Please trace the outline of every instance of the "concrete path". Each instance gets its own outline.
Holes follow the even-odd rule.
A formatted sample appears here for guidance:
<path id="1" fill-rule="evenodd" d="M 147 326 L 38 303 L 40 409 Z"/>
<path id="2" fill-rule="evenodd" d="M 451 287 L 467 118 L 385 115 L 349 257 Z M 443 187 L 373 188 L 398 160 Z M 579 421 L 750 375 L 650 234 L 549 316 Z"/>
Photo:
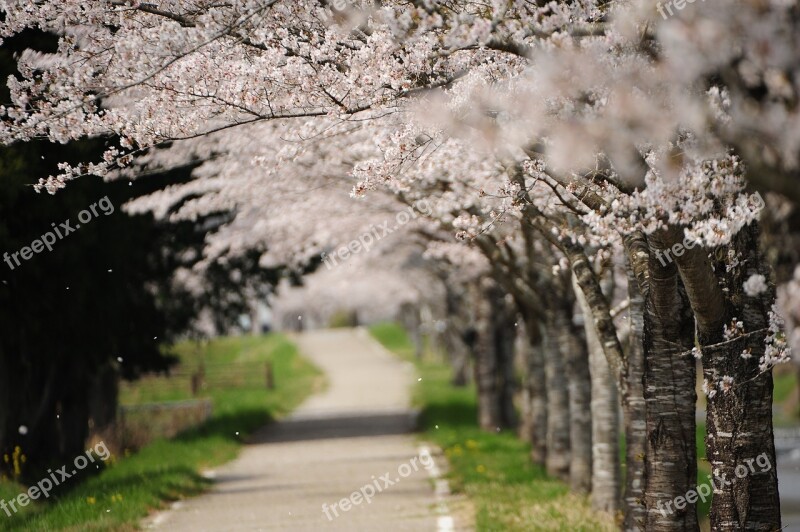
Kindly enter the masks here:
<path id="1" fill-rule="evenodd" d="M 326 373 L 329 385 L 325 392 L 310 398 L 290 417 L 258 432 L 237 459 L 214 472 L 215 486 L 208 494 L 174 504 L 172 509 L 149 518 L 145 527 L 173 531 L 306 530 L 389 531 L 449 531 L 457 530 L 446 508 L 446 487 L 438 480 L 435 494 L 433 481 L 438 474 L 438 466 L 424 467 L 432 463 L 410 433 L 413 427 L 413 414 L 410 410 L 409 391 L 414 379 L 413 367 L 396 359 L 364 331 L 343 329 L 303 333 L 295 338 L 301 352 Z"/>
<path id="2" fill-rule="evenodd" d="M 782 525 L 787 532 L 800 532 L 800 428 L 775 428 L 775 441 L 778 477 L 778 483 L 781 500 Z"/>

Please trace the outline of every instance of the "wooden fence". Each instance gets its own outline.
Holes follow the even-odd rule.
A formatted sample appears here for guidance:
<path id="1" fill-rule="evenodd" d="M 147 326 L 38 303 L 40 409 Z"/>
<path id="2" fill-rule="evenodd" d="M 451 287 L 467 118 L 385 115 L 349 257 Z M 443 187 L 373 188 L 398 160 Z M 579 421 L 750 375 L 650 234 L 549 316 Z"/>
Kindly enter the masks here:
<path id="1" fill-rule="evenodd" d="M 114 429 L 116 448 L 135 450 L 158 438 L 170 438 L 185 430 L 197 426 L 210 419 L 213 411 L 213 404 L 211 399 L 201 399 L 119 406 Z"/>

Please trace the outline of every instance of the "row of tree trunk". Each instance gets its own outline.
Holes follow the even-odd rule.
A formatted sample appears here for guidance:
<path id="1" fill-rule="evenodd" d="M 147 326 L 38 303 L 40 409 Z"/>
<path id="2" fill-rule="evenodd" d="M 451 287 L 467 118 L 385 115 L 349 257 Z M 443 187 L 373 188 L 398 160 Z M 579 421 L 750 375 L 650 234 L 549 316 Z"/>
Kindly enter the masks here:
<path id="1" fill-rule="evenodd" d="M 611 307 L 615 288 L 610 281 L 613 272 L 589 260 L 583 248 L 551 235 L 557 234 L 540 217 L 538 229 L 569 262 L 571 268 L 555 274 L 529 261 L 524 263 L 501 243 L 486 237 L 479 243 L 495 269 L 491 278 L 475 281 L 465 293 L 449 289 L 447 310 L 453 318 L 444 335 L 458 384 L 466 379 L 465 353 L 471 354 L 478 397 L 479 423 L 487 431 L 516 424 L 515 393 L 520 398 L 518 431 L 531 445 L 531 459 L 577 492 L 590 494 L 593 508 L 617 515 L 623 530 L 698 530 L 696 420 L 697 353 L 701 359 L 703 376 L 711 392 L 707 398 L 706 452 L 713 472 L 713 497 L 710 516 L 712 530 L 778 530 L 781 526 L 772 421 L 772 380 L 770 370 L 760 370 L 758 361 L 764 353 L 774 289 L 752 297 L 742 292 L 742 283 L 753 274 L 771 275 L 758 249 L 759 228 L 754 224 L 742 230 L 734 242 L 713 254 L 696 247 L 665 265 L 654 254 L 679 242 L 682 232 L 676 228 L 650 235 L 636 234 L 625 238 L 627 289 L 624 328 Z M 723 331 L 732 322 L 742 321 L 744 329 L 732 338 Z M 765 456 L 770 468 L 751 466 L 758 456 Z M 519 382 L 515 378 L 515 359 L 522 370 Z M 728 257 L 739 257 L 733 268 Z"/>

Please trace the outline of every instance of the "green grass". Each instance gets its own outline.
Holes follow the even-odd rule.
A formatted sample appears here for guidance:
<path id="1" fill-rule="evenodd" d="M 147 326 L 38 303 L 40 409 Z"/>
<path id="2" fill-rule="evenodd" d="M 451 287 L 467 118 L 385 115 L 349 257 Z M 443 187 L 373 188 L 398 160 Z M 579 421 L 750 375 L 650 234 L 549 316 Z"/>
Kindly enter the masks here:
<path id="1" fill-rule="evenodd" d="M 701 485 L 711 485 L 709 478 L 711 472 L 711 468 L 706 456 L 705 442 L 706 428 L 705 422 L 698 421 L 696 425 L 697 468 L 697 488 L 699 489 Z M 711 504 L 711 498 L 710 496 L 704 501 L 698 498 L 697 505 L 697 514 L 704 530 L 707 529 L 709 522 L 708 518 Z"/>
<path id="2" fill-rule="evenodd" d="M 183 342 L 171 347 L 170 353 L 176 355 L 180 361 L 178 367 L 172 370 L 173 377 L 149 376 L 130 383 L 122 383 L 120 393 L 120 404 L 124 405 L 192 399 L 191 388 L 191 375 L 203 367 L 205 371 L 204 384 L 198 396 L 210 397 L 221 406 L 227 405 L 230 399 L 240 397 L 243 389 L 259 392 L 265 388 L 266 363 L 284 364 L 295 347 L 281 335 L 273 334 L 265 336 L 231 337 L 218 338 L 211 342 Z M 273 371 L 286 373 L 289 368 L 285 367 L 274 367 Z"/>
<path id="3" fill-rule="evenodd" d="M 414 348 L 404 329 L 399 325 L 392 323 L 381 323 L 370 326 L 370 334 L 381 343 L 386 348 L 405 360 L 414 362 Z"/>
<path id="4" fill-rule="evenodd" d="M 2 530 L 72 530 L 77 531 L 134 530 L 137 523 L 153 509 L 163 507 L 164 503 L 196 494 L 208 487 L 208 481 L 200 475 L 203 470 L 217 466 L 235 457 L 246 436 L 260 426 L 290 411 L 321 384 L 320 371 L 298 355 L 295 346 L 278 334 L 262 337 L 224 338 L 213 341 L 199 349 L 196 344 L 185 343 L 175 346 L 184 366 L 197 363 L 196 357 L 202 357 L 209 366 L 213 363 L 240 365 L 271 362 L 275 378 L 275 390 L 266 390 L 263 372 L 252 376 L 253 382 L 244 385 L 216 383 L 210 378 L 205 394 L 214 401 L 213 417 L 200 427 L 188 431 L 171 440 L 159 439 L 128 457 L 111 457 L 108 468 L 85 482 L 67 485 L 70 491 L 52 496 L 46 503 L 29 506 L 11 518 L 0 515 Z M 125 403 L 183 398 L 181 388 L 150 379 L 127 387 L 120 397 Z M 21 487 L 7 482 L 0 484 L 0 495 L 7 501 L 20 492 Z"/>
<path id="5" fill-rule="evenodd" d="M 781 373 L 775 372 L 774 377 L 774 403 L 781 403 L 787 400 L 792 392 L 797 386 L 797 373 L 794 371 L 782 371 Z"/>
<path id="6" fill-rule="evenodd" d="M 414 391 L 414 402 L 421 410 L 420 420 L 423 438 L 441 447 L 449 460 L 450 468 L 448 476 L 452 488 L 457 492 L 466 494 L 474 506 L 477 529 L 481 531 L 586 531 L 617 530 L 612 521 L 591 511 L 586 498 L 570 494 L 567 486 L 561 482 L 548 478 L 542 469 L 530 462 L 530 446 L 519 440 L 513 432 L 488 433 L 479 429 L 477 423 L 476 393 L 473 387 L 456 388 L 450 385 L 450 367 L 426 355 L 420 362 L 414 359 L 414 350 L 403 329 L 395 324 L 379 324 L 371 328 L 372 335 L 386 347 L 402 358 L 416 363 L 421 380 Z"/>

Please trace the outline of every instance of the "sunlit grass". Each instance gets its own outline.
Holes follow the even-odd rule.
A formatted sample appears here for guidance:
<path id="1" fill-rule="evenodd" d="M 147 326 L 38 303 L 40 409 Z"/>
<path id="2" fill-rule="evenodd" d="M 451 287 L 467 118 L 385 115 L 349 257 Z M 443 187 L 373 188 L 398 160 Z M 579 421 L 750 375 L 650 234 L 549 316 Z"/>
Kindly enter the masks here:
<path id="1" fill-rule="evenodd" d="M 453 490 L 467 495 L 475 507 L 477 529 L 481 531 L 590 531 L 617 530 L 612 519 L 592 512 L 586 498 L 570 494 L 567 486 L 561 482 L 548 478 L 542 469 L 529 460 L 530 446 L 519 440 L 513 432 L 488 433 L 478 428 L 475 389 L 471 387 L 455 388 L 450 383 L 450 370 L 448 366 L 427 356 L 416 364 L 421 380 L 415 390 L 414 397 L 415 404 L 422 409 L 420 420 L 423 438 L 436 444 L 442 448 L 449 461 L 450 469 L 448 476 Z M 385 346 L 407 360 L 414 360 L 414 349 L 402 328 L 393 324 L 382 324 L 371 327 L 372 335 Z"/>
<path id="2" fill-rule="evenodd" d="M 259 386 L 211 386 L 203 392 L 212 399 L 214 407 L 212 418 L 201 426 L 170 440 L 158 440 L 128 457 L 113 457 L 109 466 L 99 474 L 81 483 L 67 484 L 68 491 L 53 496 L 46 502 L 26 507 L 27 512 L 8 517 L 0 514 L 0 530 L 134 530 L 137 523 L 153 509 L 163 507 L 166 502 L 197 494 L 208 487 L 208 482 L 202 475 L 203 470 L 217 466 L 235 457 L 246 436 L 272 419 L 288 412 L 320 385 L 320 372 L 297 354 L 296 347 L 279 334 L 260 337 L 224 338 L 215 340 L 198 350 L 196 344 L 180 344 L 175 348 L 184 364 L 194 363 L 196 356 L 233 365 L 254 361 L 271 362 L 274 372 L 275 388 L 267 391 L 261 374 Z M 127 402 L 165 400 L 155 381 L 150 380 L 137 389 L 135 384 L 127 388 L 122 400 Z M 0 483 L 0 496 L 7 500 L 16 496 L 23 487 L 9 483 Z"/>

